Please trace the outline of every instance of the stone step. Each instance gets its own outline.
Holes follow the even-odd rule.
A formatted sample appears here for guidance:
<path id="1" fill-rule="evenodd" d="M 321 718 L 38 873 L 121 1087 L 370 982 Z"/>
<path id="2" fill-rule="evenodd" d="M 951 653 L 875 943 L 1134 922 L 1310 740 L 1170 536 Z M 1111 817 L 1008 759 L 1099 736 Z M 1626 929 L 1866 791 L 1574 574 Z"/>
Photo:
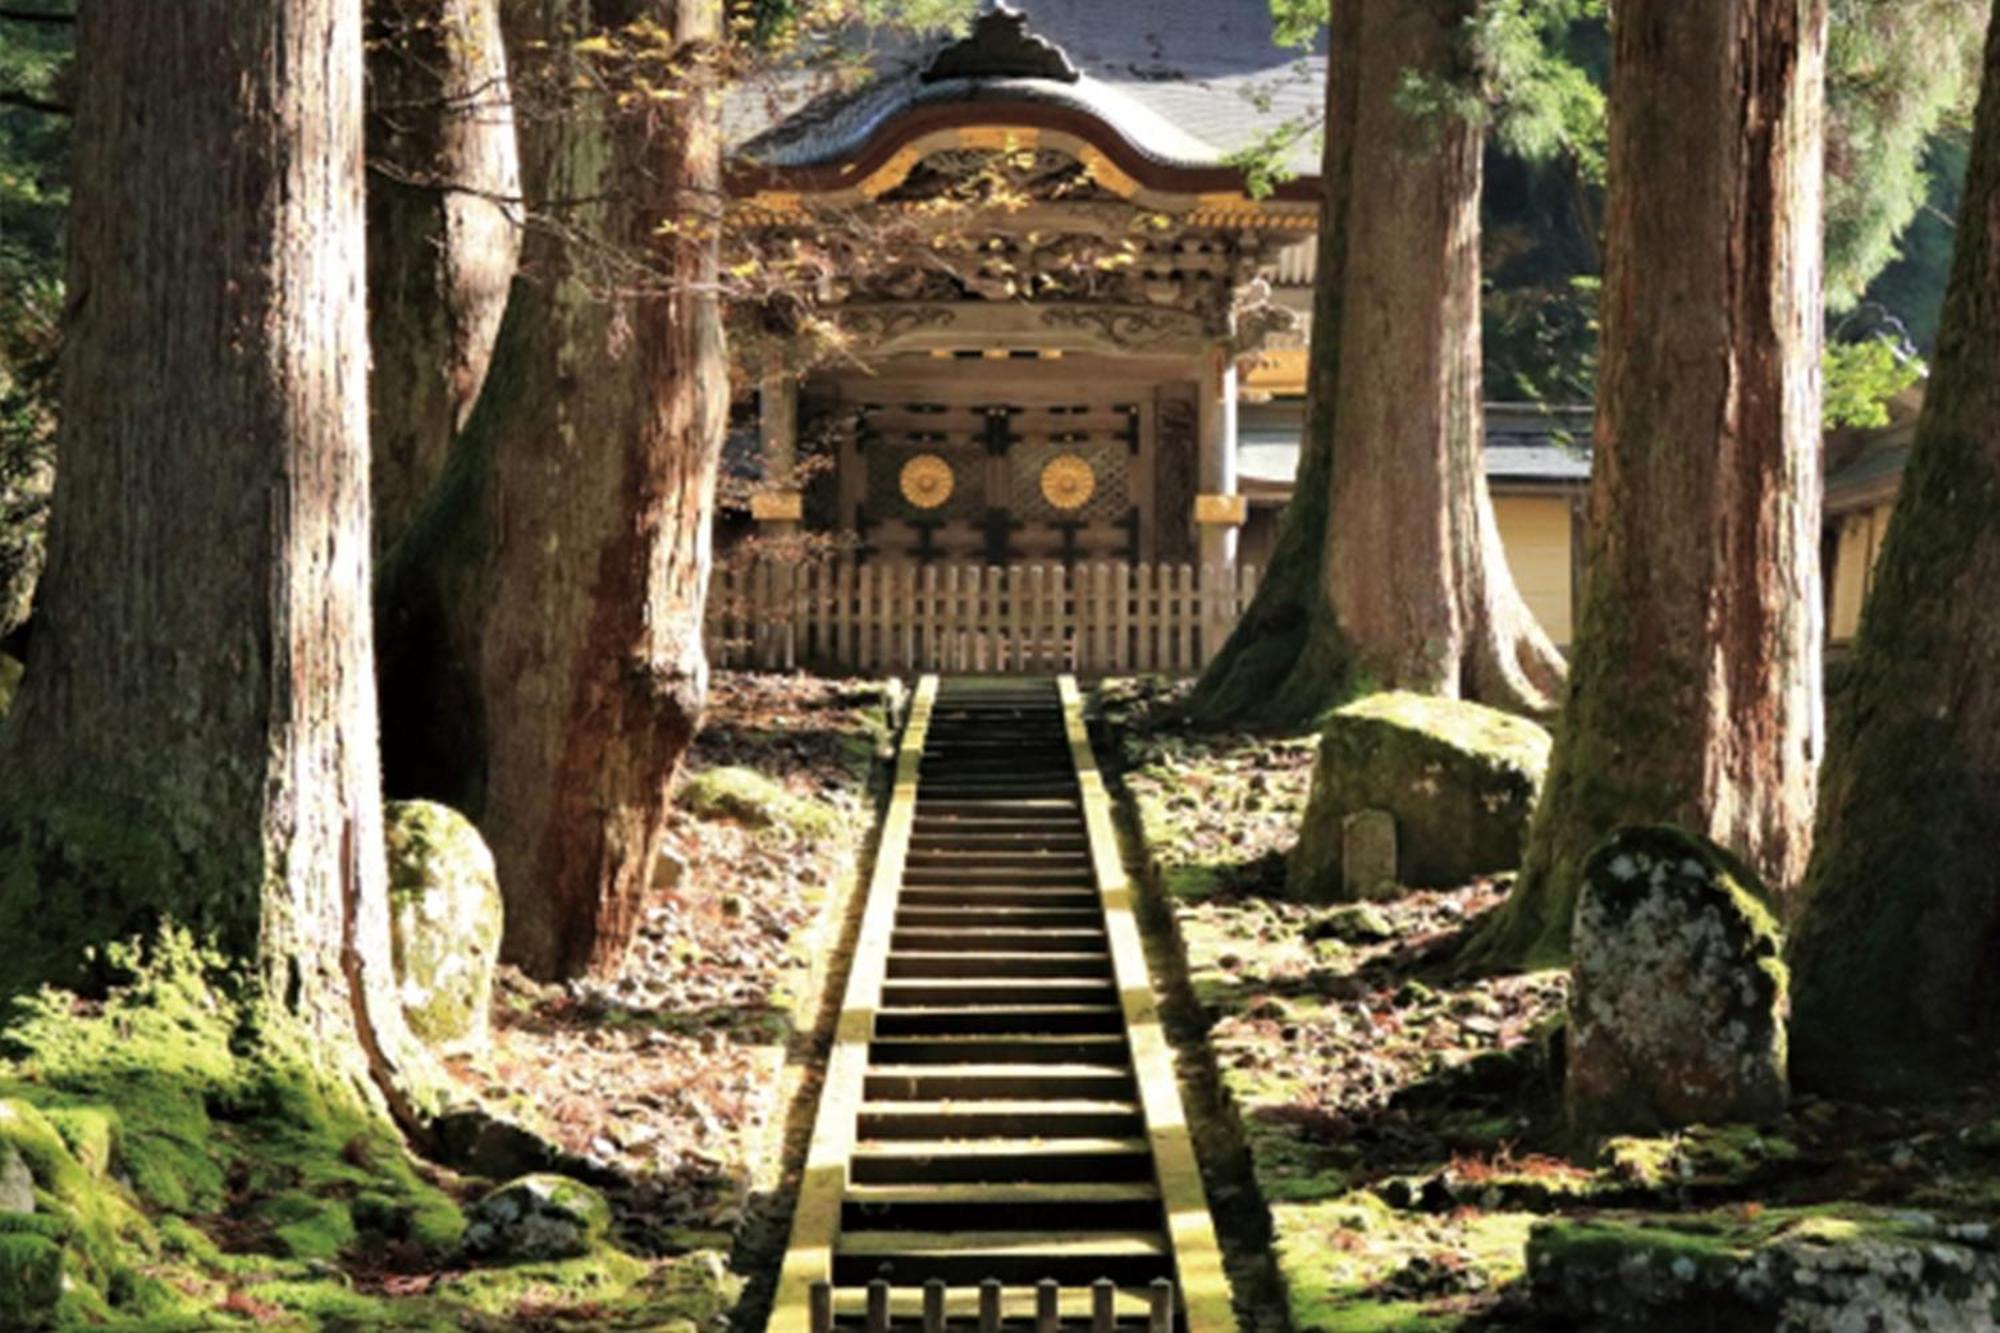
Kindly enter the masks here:
<path id="1" fill-rule="evenodd" d="M 986 952 L 1071 952 L 1102 951 L 1107 946 L 1103 930 L 1058 929 L 1018 930 L 925 928 L 919 929 L 898 929 L 892 936 L 891 949 L 895 952 L 909 951 L 931 953 L 958 950 Z"/>
<path id="2" fill-rule="evenodd" d="M 1044 885 L 1059 887 L 1095 887 L 1094 873 L 1088 862 L 1068 866 L 1053 864 L 1037 867 L 1008 866 L 988 867 L 969 865 L 946 868 L 920 867 L 908 870 L 904 887 L 951 887 L 985 885 L 1000 887 L 1022 887 Z"/>
<path id="3" fill-rule="evenodd" d="M 879 1277 L 900 1284 L 933 1280 L 964 1283 L 993 1278 L 1006 1282 L 1034 1282 L 1051 1278 L 1061 1283 L 1086 1285 L 1103 1277 L 1128 1287 L 1171 1275 L 1171 1251 L 1160 1231 L 984 1232 L 870 1231 L 842 1235 L 835 1248 L 832 1278 L 838 1284 L 864 1283 Z"/>
<path id="4" fill-rule="evenodd" d="M 1115 1004 L 1009 1004 L 931 1009 L 921 1008 L 877 1010 L 874 1031 L 878 1038 L 939 1035 L 1102 1034 L 1123 1033 L 1123 1010 Z"/>
<path id="5" fill-rule="evenodd" d="M 1040 1004 L 1101 1004 L 1117 1002 L 1116 986 L 1110 978 L 1058 977 L 1054 978 L 998 978 L 910 980 L 891 980 L 885 983 L 882 994 L 882 1005 L 892 1008 L 941 1007 L 964 1005 L 989 1005 L 1012 997 Z"/>
<path id="6" fill-rule="evenodd" d="M 868 1102 L 859 1110 L 858 1133 L 871 1140 L 1054 1137 L 1117 1137 L 1142 1135 L 1145 1127 L 1141 1109 L 1135 1101 L 1042 1100 L 914 1101 Z"/>
<path id="7" fill-rule="evenodd" d="M 1077 886 L 974 885 L 905 887 L 897 900 L 902 908 L 981 907 L 1029 907 L 1071 909 L 1102 909 L 1096 889 Z"/>
<path id="8" fill-rule="evenodd" d="M 898 952 L 888 956 L 887 979 L 1061 976 L 1111 977 L 1112 971 L 1109 955 L 1102 952 L 1003 952 L 968 951 L 962 952 Z"/>
<path id="9" fill-rule="evenodd" d="M 986 1098 L 1048 1098 L 1071 1097 L 1112 1100 L 1130 1099 L 1136 1086 L 1131 1067 L 1120 1064 L 1064 1064 L 990 1063 L 962 1065 L 877 1065 L 870 1068 L 864 1079 L 864 1097 L 869 1100 L 974 1100 Z"/>
<path id="10" fill-rule="evenodd" d="M 905 863 L 911 869 L 959 871 L 1002 867 L 1032 869 L 1087 867 L 1092 863 L 1087 847 L 1050 847 L 1044 840 L 1038 845 L 1027 839 L 1012 847 L 962 846 L 941 846 L 911 847 Z"/>
<path id="11" fill-rule="evenodd" d="M 1073 830 L 1023 829 L 1013 826 L 1005 825 L 988 829 L 957 826 L 948 831 L 913 832 L 911 853 L 944 851 L 966 854 L 988 851 L 1006 854 L 1026 846 L 1050 853 L 1088 851 L 1087 837 L 1081 829 Z"/>
<path id="12" fill-rule="evenodd" d="M 858 1142 L 850 1160 L 850 1181 L 855 1184 L 955 1184 L 1151 1182 L 1152 1162 L 1148 1140 L 1137 1137 L 1090 1137 L 1065 1139 L 895 1140 Z"/>
<path id="13" fill-rule="evenodd" d="M 1088 907 L 1047 907 L 956 905 L 907 907 L 898 911 L 894 922 L 899 929 L 964 928 L 1027 929 L 1042 928 L 1087 929 L 1099 927 L 1103 920 L 1102 910 L 1094 902 Z"/>
<path id="14" fill-rule="evenodd" d="M 924 1065 L 945 1068 L 984 1064 L 1022 1064 L 1053 1065 L 1078 1064 L 1129 1065 L 1130 1055 L 1123 1032 L 1112 1036 L 1084 1033 L 1011 1034 L 1000 1036 L 980 1034 L 938 1034 L 917 1038 L 889 1038 L 878 1035 L 870 1044 L 871 1063 L 882 1065 Z"/>
<path id="15" fill-rule="evenodd" d="M 921 831 L 927 818 L 974 818 L 989 824 L 1000 823 L 1024 824 L 1038 820 L 1067 817 L 1080 822 L 1080 799 L 1072 794 L 1056 797 L 1039 797 L 942 795 L 927 791 L 920 783 L 916 811 L 916 830 Z"/>

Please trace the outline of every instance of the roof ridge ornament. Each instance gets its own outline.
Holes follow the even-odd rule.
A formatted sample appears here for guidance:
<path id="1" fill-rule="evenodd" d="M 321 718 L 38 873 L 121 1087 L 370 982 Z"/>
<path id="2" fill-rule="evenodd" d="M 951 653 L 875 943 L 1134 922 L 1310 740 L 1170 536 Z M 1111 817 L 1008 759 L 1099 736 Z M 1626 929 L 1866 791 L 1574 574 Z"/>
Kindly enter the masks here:
<path id="1" fill-rule="evenodd" d="M 1077 82 L 1081 76 L 1062 48 L 1028 30 L 1026 15 L 1000 0 L 992 0 L 975 21 L 968 36 L 939 50 L 920 76 L 925 83 L 949 79 L 1038 78 L 1067 83 Z"/>

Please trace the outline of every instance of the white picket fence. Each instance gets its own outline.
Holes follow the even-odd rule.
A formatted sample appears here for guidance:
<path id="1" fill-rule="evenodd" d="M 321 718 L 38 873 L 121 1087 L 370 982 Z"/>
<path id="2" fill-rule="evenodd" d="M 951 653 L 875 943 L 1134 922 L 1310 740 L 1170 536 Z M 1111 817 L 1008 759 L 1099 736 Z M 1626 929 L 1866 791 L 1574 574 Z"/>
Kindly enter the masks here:
<path id="1" fill-rule="evenodd" d="M 1194 674 L 1217 652 L 1255 591 L 1257 569 L 1125 562 L 1000 567 L 966 564 L 791 563 L 762 560 L 717 569 L 710 591 L 707 638 L 710 661 L 717 666 L 770 670 L 810 669 L 831 672 L 921 671 L 1023 674 L 1069 672 L 1090 675 L 1142 672 Z"/>

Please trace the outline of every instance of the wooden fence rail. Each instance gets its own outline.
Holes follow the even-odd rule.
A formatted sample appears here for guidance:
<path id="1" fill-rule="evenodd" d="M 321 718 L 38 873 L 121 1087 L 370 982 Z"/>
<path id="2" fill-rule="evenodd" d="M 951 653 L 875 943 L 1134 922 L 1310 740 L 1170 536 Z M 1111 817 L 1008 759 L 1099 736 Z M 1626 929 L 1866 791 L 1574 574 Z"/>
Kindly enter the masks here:
<path id="1" fill-rule="evenodd" d="M 953 1307 L 944 1282 L 932 1279 L 922 1286 L 920 1316 L 923 1333 L 954 1333 L 958 1330 L 998 1333 L 1005 1327 L 1025 1327 L 1031 1318 L 1035 1333 L 1059 1333 L 1064 1329 L 1088 1327 L 1092 1333 L 1112 1333 L 1120 1327 L 1136 1328 L 1141 1322 L 1147 1333 L 1172 1333 L 1176 1326 L 1175 1289 L 1172 1281 L 1160 1277 L 1141 1293 L 1122 1293 L 1110 1280 L 1101 1280 L 1074 1295 L 1087 1299 L 1074 1301 L 1054 1280 L 1044 1280 L 1025 1290 L 1010 1291 L 991 1278 L 978 1284 L 976 1311 L 970 1318 Z M 886 1280 L 868 1282 L 860 1318 L 844 1317 L 836 1309 L 836 1290 L 830 1282 L 815 1282 L 810 1291 L 810 1333 L 833 1333 L 838 1328 L 862 1329 L 867 1333 L 891 1333 L 892 1329 L 912 1327 L 917 1321 L 894 1309 L 892 1288 Z M 1135 1295 L 1144 1301 L 1136 1320 L 1124 1306 Z M 1017 1297 L 1032 1298 L 1032 1312 L 1017 1308 Z M 1081 1306 L 1079 1319 L 1068 1307 Z"/>
<path id="2" fill-rule="evenodd" d="M 711 588 L 707 632 L 708 657 L 716 665 L 750 669 L 1027 674 L 1152 672 L 1194 675 L 1217 652 L 1256 590 L 1257 569 L 1125 562 L 1001 567 L 948 563 L 918 565 L 760 562 L 718 569 Z"/>

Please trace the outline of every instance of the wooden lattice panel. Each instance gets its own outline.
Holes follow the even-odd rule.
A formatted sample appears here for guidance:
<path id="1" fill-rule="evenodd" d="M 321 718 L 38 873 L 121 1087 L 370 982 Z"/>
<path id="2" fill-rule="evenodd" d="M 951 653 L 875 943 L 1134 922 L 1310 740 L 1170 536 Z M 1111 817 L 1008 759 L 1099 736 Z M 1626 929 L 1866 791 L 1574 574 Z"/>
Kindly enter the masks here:
<path id="1" fill-rule="evenodd" d="M 1009 505 L 1020 518 L 1031 522 L 1101 524 L 1117 522 L 1130 509 L 1129 452 L 1124 444 L 1093 433 L 1083 440 L 1063 438 L 1073 432 L 1064 426 L 1052 431 L 1030 428 L 1029 437 L 1009 452 Z"/>

